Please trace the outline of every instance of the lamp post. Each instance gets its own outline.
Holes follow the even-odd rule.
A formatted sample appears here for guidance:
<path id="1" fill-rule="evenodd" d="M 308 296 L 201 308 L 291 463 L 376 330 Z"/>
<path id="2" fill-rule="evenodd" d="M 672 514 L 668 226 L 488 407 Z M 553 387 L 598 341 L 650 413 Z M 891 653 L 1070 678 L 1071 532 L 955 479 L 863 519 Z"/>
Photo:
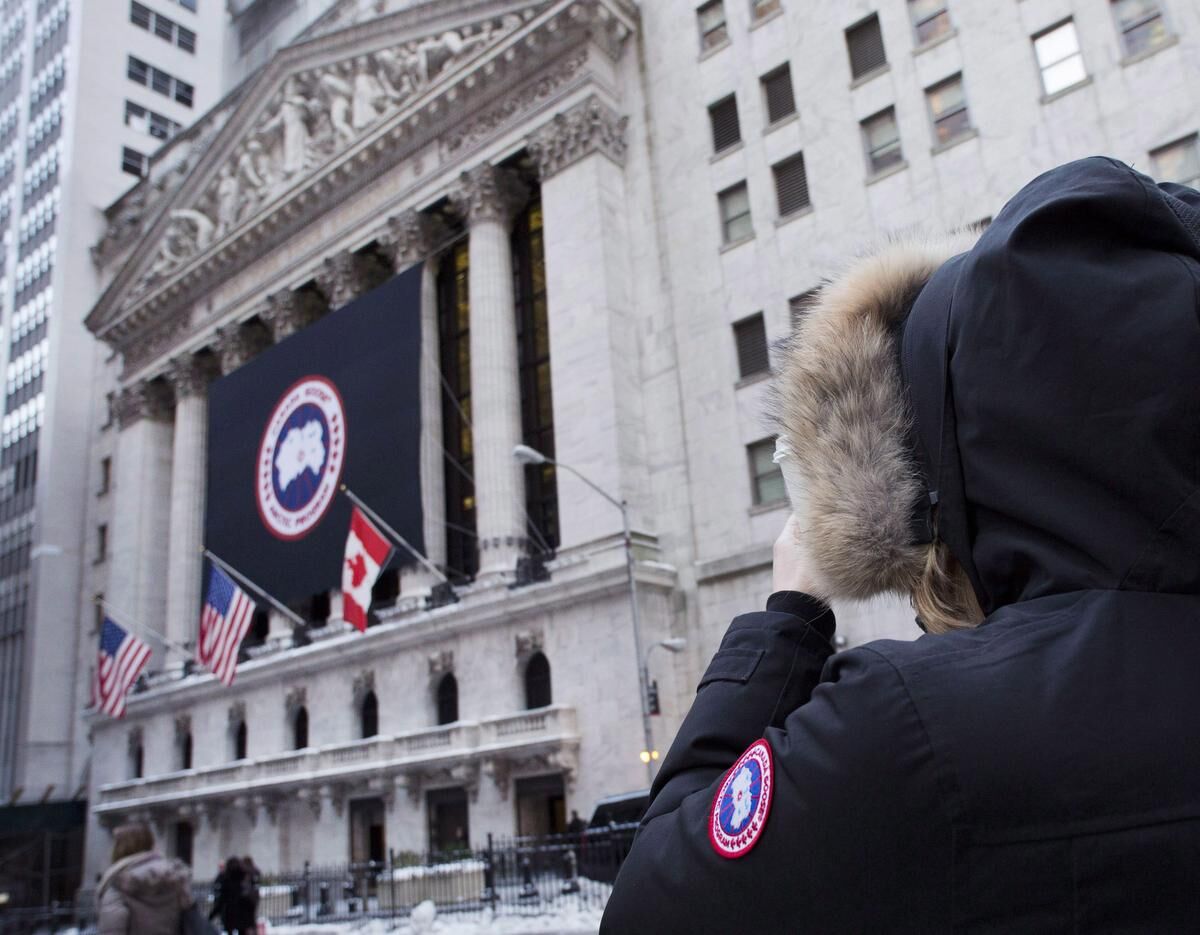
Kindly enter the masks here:
<path id="1" fill-rule="evenodd" d="M 644 747 L 640 754 L 641 760 L 646 764 L 648 779 L 652 785 L 654 775 L 653 761 L 658 760 L 658 751 L 654 749 L 648 707 L 648 681 L 646 663 L 648 652 L 643 654 L 640 613 L 638 602 L 634 559 L 627 503 L 614 497 L 571 466 L 550 458 L 535 449 L 522 444 L 514 447 L 512 456 L 522 464 L 538 465 L 549 464 L 572 474 L 601 496 L 620 510 L 623 524 L 623 536 L 636 661 L 638 669 L 639 695 Z"/>

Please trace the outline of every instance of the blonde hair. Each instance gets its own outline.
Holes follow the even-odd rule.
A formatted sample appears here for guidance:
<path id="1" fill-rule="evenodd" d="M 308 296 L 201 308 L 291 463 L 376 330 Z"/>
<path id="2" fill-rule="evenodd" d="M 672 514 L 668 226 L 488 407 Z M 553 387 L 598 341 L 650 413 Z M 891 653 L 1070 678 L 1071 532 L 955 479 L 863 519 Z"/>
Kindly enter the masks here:
<path id="1" fill-rule="evenodd" d="M 911 596 L 912 604 L 922 625 L 931 634 L 945 633 L 953 630 L 973 628 L 983 621 L 985 616 L 979 604 L 969 577 L 943 541 L 936 539 L 926 549 L 924 566 L 914 585 Z"/>
<path id="2" fill-rule="evenodd" d="M 150 829 L 145 823 L 134 822 L 119 826 L 115 829 L 112 856 L 112 863 L 116 862 L 134 854 L 152 850 L 154 846 L 154 838 Z"/>

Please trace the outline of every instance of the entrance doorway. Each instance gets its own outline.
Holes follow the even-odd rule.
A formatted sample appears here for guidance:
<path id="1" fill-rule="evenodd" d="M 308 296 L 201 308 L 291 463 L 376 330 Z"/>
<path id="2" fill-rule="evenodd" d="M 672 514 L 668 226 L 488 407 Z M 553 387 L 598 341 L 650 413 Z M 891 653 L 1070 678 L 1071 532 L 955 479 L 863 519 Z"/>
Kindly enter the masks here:
<path id="1" fill-rule="evenodd" d="M 566 832 L 565 801 L 563 779 L 561 774 L 517 779 L 515 784 L 516 792 L 516 808 L 517 834 L 522 836 L 531 835 L 562 834 Z"/>
<path id="2" fill-rule="evenodd" d="M 469 849 L 470 845 L 467 796 L 466 790 L 462 788 L 430 790 L 427 794 L 427 810 L 429 825 L 429 848 L 430 852 L 443 853 Z"/>
<path id="3" fill-rule="evenodd" d="M 386 845 L 384 829 L 385 821 L 385 809 L 383 801 L 378 798 L 354 800 L 350 802 L 350 859 L 352 863 L 381 862 L 386 859 Z"/>

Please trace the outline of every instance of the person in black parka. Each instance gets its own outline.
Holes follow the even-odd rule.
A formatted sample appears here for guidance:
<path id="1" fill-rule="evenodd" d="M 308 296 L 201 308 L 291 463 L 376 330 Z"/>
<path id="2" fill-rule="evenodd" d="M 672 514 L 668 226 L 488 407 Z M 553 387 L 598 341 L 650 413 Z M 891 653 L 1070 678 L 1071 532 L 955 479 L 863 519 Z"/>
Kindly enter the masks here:
<path id="1" fill-rule="evenodd" d="M 823 290 L 780 362 L 776 412 L 793 516 L 775 548 L 775 589 L 764 610 L 735 618 L 700 684 L 695 701 L 653 785 L 650 805 L 606 907 L 601 932 L 915 932 L 1180 932 L 1200 930 L 1200 228 L 1200 194 L 1184 186 L 1156 183 L 1116 160 L 1093 157 L 1052 170 L 1025 186 L 976 240 L 895 242 L 853 263 Z M 827 600 L 909 594 L 928 633 L 912 642 L 880 641 L 833 654 L 835 620 Z"/>
<path id="2" fill-rule="evenodd" d="M 253 935 L 257 929 L 255 914 L 257 902 L 256 893 L 252 891 L 250 877 L 241 860 L 235 856 L 227 859 L 214 885 L 214 899 L 209 918 L 219 916 L 224 930 L 232 935 Z"/>

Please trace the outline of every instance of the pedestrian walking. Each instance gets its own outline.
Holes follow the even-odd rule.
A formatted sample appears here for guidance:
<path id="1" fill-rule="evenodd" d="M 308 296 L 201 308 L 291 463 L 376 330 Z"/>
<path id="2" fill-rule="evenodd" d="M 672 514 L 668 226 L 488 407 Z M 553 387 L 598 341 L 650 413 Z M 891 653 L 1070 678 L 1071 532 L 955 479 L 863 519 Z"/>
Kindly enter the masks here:
<path id="1" fill-rule="evenodd" d="M 101 878 L 97 890 L 98 916 L 97 935 L 176 935 L 180 932 L 182 915 L 194 903 L 190 887 L 190 869 L 181 861 L 165 857 L 154 850 L 154 839 L 149 827 L 141 823 L 130 823 L 115 829 L 111 865 Z"/>
<path id="2" fill-rule="evenodd" d="M 219 917 L 223 927 L 229 935 L 253 935 L 256 931 L 256 901 L 248 873 L 241 859 L 235 856 L 228 858 L 214 885 L 214 899 L 209 918 Z"/>
<path id="3" fill-rule="evenodd" d="M 243 855 L 242 860 L 243 868 L 246 872 L 248 895 L 252 905 L 251 913 L 257 922 L 258 910 L 260 898 L 259 888 L 262 876 L 261 872 L 250 855 Z"/>
<path id="4" fill-rule="evenodd" d="M 1180 185 L 1157 183 L 1116 160 L 1093 157 L 1047 172 L 1019 191 L 980 236 L 895 242 L 856 261 L 824 288 L 778 361 L 778 449 L 794 512 L 774 550 L 773 591 L 764 610 L 736 617 L 701 681 L 696 698 L 653 785 L 650 804 L 605 910 L 602 932 L 1178 932 L 1194 930 L 1200 915 L 1200 712 L 1196 704 L 1200 629 L 1200 193 Z M 833 599 L 864 599 L 888 592 L 910 595 L 926 634 L 913 641 L 878 641 L 835 653 Z"/>

